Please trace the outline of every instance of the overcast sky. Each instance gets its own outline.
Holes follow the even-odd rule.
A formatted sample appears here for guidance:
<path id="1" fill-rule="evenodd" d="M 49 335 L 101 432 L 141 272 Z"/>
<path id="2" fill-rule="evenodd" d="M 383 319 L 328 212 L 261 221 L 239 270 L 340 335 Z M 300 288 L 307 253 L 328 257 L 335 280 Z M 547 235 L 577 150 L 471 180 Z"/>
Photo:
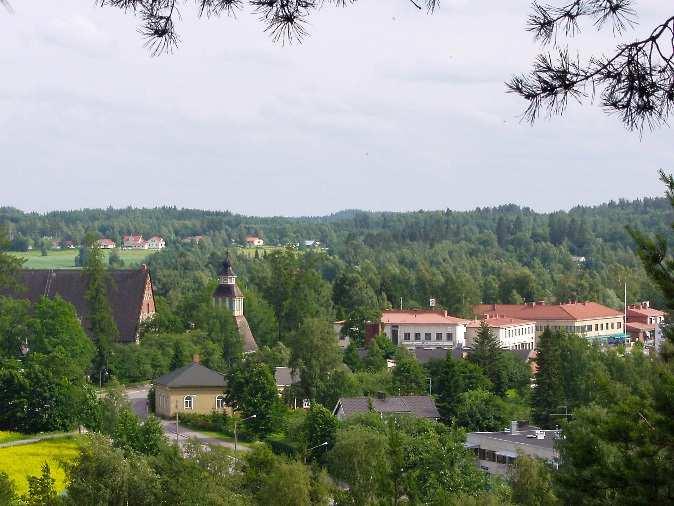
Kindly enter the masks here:
<path id="1" fill-rule="evenodd" d="M 674 170 L 674 146 L 671 128 L 643 135 L 626 132 L 615 117 L 606 116 L 598 106 L 572 106 L 565 117 L 541 121 L 533 127 L 518 120 L 524 104 L 502 85 L 513 73 L 526 71 L 538 48 L 524 28 L 529 1 L 443 0 L 441 10 L 431 17 L 413 8 L 407 0 L 362 0 L 347 9 L 326 8 L 311 20 L 311 35 L 301 46 L 275 46 L 252 14 L 243 13 L 236 19 L 197 20 L 190 1 L 180 23 L 181 46 L 173 55 L 150 58 L 137 31 L 137 20 L 114 9 L 95 8 L 92 0 L 13 0 L 15 15 L 0 12 L 0 204 L 41 211 L 87 207 L 176 205 L 262 215 L 317 215 L 349 208 L 378 210 L 459 209 L 514 203 L 540 210 L 567 209 L 575 205 L 663 194 L 656 170 Z M 654 23 L 672 13 L 667 1 L 643 0 L 639 2 L 641 24 L 634 34 L 645 34 Z M 589 30 L 577 42 L 592 48 L 611 48 L 610 30 L 604 38 Z"/>

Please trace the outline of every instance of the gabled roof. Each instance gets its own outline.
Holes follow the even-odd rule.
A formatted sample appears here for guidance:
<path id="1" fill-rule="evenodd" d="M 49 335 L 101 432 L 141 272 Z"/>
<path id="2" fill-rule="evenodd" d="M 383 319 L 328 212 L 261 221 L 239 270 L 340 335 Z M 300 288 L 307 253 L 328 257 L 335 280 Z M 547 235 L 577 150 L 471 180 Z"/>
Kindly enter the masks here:
<path id="1" fill-rule="evenodd" d="M 419 363 L 424 364 L 434 360 L 446 360 L 448 354 L 450 350 L 446 348 L 426 348 L 418 346 L 419 347 L 415 347 L 411 350 L 414 355 L 416 359 Z"/>
<path id="2" fill-rule="evenodd" d="M 665 312 L 653 308 L 647 307 L 629 307 L 628 305 L 627 312 L 627 316 L 633 315 L 651 317 L 662 317 L 667 316 Z"/>
<path id="3" fill-rule="evenodd" d="M 236 284 L 219 284 L 216 288 L 213 293 L 213 297 L 217 299 L 226 298 L 230 298 L 243 297 L 243 294 Z"/>
<path id="4" fill-rule="evenodd" d="M 646 324 L 639 322 L 627 322 L 625 327 L 627 331 L 642 331 L 646 332 L 655 331 L 655 325 L 651 324 Z"/>
<path id="5" fill-rule="evenodd" d="M 44 296 L 52 297 L 59 296 L 73 305 L 82 321 L 83 328 L 90 335 L 90 326 L 88 320 L 88 309 L 86 299 L 86 292 L 88 284 L 86 272 L 80 269 L 26 269 L 19 272 L 19 281 L 26 289 L 19 292 L 8 292 L 0 291 L 14 298 L 23 299 L 36 303 Z M 145 266 L 135 270 L 121 269 L 108 270 L 111 281 L 108 286 L 108 298 L 114 319 L 119 331 L 119 342 L 135 342 L 146 283 L 150 278 L 149 270 Z"/>
<path id="6" fill-rule="evenodd" d="M 412 310 L 392 310 L 384 310 L 381 316 L 381 323 L 386 324 L 443 324 L 450 325 L 465 324 L 468 320 L 455 317 L 447 314 L 446 311 L 424 310 L 410 309 Z"/>
<path id="7" fill-rule="evenodd" d="M 156 379 L 154 383 L 158 385 L 166 386 L 170 388 L 187 387 L 220 387 L 224 388 L 226 386 L 224 375 L 197 363 L 192 363 L 170 372 Z"/>
<path id="8" fill-rule="evenodd" d="M 583 320 L 623 316 L 621 312 L 597 303 L 588 301 L 589 302 L 575 302 L 559 304 L 547 304 L 543 302 L 533 302 L 522 304 L 482 304 L 474 306 L 473 313 L 477 316 L 498 314 L 520 319 L 537 321 L 546 320 Z"/>
<path id="9" fill-rule="evenodd" d="M 295 384 L 299 383 L 300 379 L 299 376 L 299 372 L 292 373 L 292 369 L 289 367 L 275 367 L 275 375 L 276 385 L 280 387 L 286 387 Z"/>
<path id="10" fill-rule="evenodd" d="M 355 414 L 369 412 L 371 407 L 372 411 L 384 414 L 408 414 L 423 418 L 438 419 L 440 415 L 433 399 L 428 396 L 388 396 L 383 398 L 371 397 L 356 397 L 340 398 L 332 414 L 337 414 L 341 405 L 343 416 L 347 418 Z"/>

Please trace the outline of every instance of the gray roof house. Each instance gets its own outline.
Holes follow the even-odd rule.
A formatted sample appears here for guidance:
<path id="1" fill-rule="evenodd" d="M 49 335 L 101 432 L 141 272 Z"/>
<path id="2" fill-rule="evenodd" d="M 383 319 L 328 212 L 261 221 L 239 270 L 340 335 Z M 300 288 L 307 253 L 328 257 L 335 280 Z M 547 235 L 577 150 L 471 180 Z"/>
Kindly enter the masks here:
<path id="1" fill-rule="evenodd" d="M 382 415 L 411 415 L 417 417 L 438 420 L 440 416 L 434 401 L 430 396 L 379 396 L 377 397 L 358 397 L 340 398 L 334 408 L 333 413 L 338 419 L 343 420 L 356 414 L 372 412 L 376 412 Z"/>
<path id="2" fill-rule="evenodd" d="M 155 385 L 160 385 L 172 388 L 195 387 L 220 387 L 224 389 L 226 385 L 224 375 L 208 368 L 198 363 L 194 362 L 172 371 L 158 378 L 154 382 Z"/>

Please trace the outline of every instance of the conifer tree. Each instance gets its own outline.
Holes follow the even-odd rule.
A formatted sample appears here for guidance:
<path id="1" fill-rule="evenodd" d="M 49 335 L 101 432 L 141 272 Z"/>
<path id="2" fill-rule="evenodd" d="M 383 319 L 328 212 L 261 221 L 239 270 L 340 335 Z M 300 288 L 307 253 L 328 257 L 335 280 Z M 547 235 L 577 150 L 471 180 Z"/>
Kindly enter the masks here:
<path id="1" fill-rule="evenodd" d="M 560 344 L 560 335 L 546 329 L 540 337 L 538 343 L 536 360 L 537 368 L 532 398 L 532 415 L 535 422 L 543 427 L 552 427 L 555 421 L 550 414 L 557 411 L 564 402 L 564 389 L 562 380 Z"/>
<path id="2" fill-rule="evenodd" d="M 88 234 L 85 240 L 87 254 L 84 266 L 84 273 L 87 279 L 87 289 L 85 295 L 89 316 L 89 322 L 92 335 L 97 345 L 97 352 L 94 365 L 94 371 L 100 371 L 107 366 L 112 343 L 119 333 L 113 317 L 108 298 L 108 288 L 111 281 L 104 264 L 102 252 L 96 243 L 95 236 Z"/>
<path id="3" fill-rule="evenodd" d="M 481 367 L 494 386 L 495 392 L 500 395 L 504 394 L 505 378 L 504 350 L 501 346 L 500 342 L 486 322 L 483 320 L 480 325 L 480 328 L 473 344 L 473 348 L 470 357 L 471 361 Z"/>

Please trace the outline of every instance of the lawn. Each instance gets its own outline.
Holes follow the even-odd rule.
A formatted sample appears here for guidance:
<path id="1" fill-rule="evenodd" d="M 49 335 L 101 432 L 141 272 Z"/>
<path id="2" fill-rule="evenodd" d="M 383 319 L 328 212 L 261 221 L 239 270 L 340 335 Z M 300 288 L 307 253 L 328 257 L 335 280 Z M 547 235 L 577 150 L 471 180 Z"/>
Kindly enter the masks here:
<path id="1" fill-rule="evenodd" d="M 254 256 L 256 251 L 258 251 L 260 256 L 264 254 L 272 253 L 273 251 L 282 250 L 285 248 L 282 246 L 276 246 L 268 245 L 270 246 L 248 247 L 238 247 L 236 252 L 250 257 Z"/>
<path id="2" fill-rule="evenodd" d="M 75 259 L 78 254 L 78 250 L 66 249 L 49 251 L 47 256 L 42 256 L 40 250 L 34 250 L 26 252 L 10 252 L 12 255 L 24 258 L 27 260 L 22 266 L 27 269 L 54 269 L 75 268 Z M 142 264 L 147 257 L 157 252 L 153 250 L 118 250 L 121 258 L 124 262 L 126 267 L 136 267 Z M 103 250 L 104 260 L 107 264 L 107 259 L 109 254 L 109 250 Z"/>
<path id="3" fill-rule="evenodd" d="M 27 475 L 40 476 L 42 466 L 46 461 L 50 467 L 51 474 L 55 481 L 56 491 L 61 492 L 65 487 L 65 474 L 59 463 L 63 461 L 72 461 L 79 452 L 80 441 L 71 437 L 47 440 L 41 442 L 4 448 L 0 448 L 0 471 L 6 472 L 16 485 L 18 494 L 25 494 L 28 489 Z"/>
<path id="4" fill-rule="evenodd" d="M 5 443 L 6 443 L 18 440 L 23 439 L 27 436 L 24 435 L 16 432 L 4 431 L 0 431 L 0 444 Z"/>

